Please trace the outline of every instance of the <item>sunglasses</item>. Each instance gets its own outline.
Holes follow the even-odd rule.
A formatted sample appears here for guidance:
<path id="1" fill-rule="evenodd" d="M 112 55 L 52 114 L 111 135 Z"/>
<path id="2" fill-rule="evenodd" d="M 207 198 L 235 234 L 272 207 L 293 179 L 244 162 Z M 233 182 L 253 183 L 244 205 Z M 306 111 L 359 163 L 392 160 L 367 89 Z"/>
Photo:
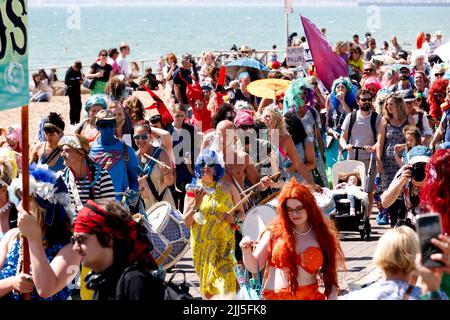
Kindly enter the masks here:
<path id="1" fill-rule="evenodd" d="M 434 93 L 434 97 L 439 98 L 445 98 L 445 95 L 447 94 L 443 93 Z"/>
<path id="2" fill-rule="evenodd" d="M 175 118 L 185 117 L 186 116 L 182 115 L 177 114 L 176 113 Z"/>
<path id="3" fill-rule="evenodd" d="M 111 128 L 115 126 L 115 123 L 113 122 L 97 122 L 96 126 L 97 128 L 102 129 Z"/>
<path id="4" fill-rule="evenodd" d="M 76 242 L 79 245 L 81 245 L 85 243 L 87 239 L 87 237 L 83 235 L 75 235 L 73 236 L 72 236 L 70 240 L 73 246 Z"/>
<path id="5" fill-rule="evenodd" d="M 208 168 L 213 168 L 215 165 L 215 163 L 207 163 L 202 161 L 200 164 L 200 167 L 203 168 L 207 167 Z"/>
<path id="6" fill-rule="evenodd" d="M 435 73 L 435 75 L 434 73 L 435 77 L 440 77 L 444 76 L 445 73 Z"/>
<path id="7" fill-rule="evenodd" d="M 106 57 L 109 55 L 107 54 L 102 54 L 99 56 L 101 56 L 104 57 L 102 56 Z"/>
<path id="8" fill-rule="evenodd" d="M 370 102 L 374 99 L 370 98 L 360 98 L 359 100 L 362 102 Z"/>
<path id="9" fill-rule="evenodd" d="M 136 140 L 147 140 L 149 136 L 146 134 L 142 135 L 135 135 L 132 137 Z"/>
<path id="10" fill-rule="evenodd" d="M 316 86 L 319 84 L 316 82 L 311 82 L 311 85 Z"/>
<path id="11" fill-rule="evenodd" d="M 241 125 L 239 128 L 239 129 L 246 130 L 253 128 L 255 127 L 252 125 Z"/>
<path id="12" fill-rule="evenodd" d="M 372 69 L 364 69 L 364 72 L 371 72 L 375 70 L 371 68 Z"/>

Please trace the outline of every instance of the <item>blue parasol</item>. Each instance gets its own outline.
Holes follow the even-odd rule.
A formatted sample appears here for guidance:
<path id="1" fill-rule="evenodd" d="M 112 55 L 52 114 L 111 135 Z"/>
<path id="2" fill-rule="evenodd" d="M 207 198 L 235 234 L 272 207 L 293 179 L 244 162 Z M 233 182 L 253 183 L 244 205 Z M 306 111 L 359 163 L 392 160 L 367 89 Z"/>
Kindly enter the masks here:
<path id="1" fill-rule="evenodd" d="M 252 81 L 260 79 L 267 78 L 268 73 L 271 69 L 266 66 L 258 60 L 251 58 L 245 58 L 232 61 L 226 65 L 225 64 L 226 69 L 226 73 L 229 78 L 233 79 L 237 79 L 240 73 L 245 72 L 249 73 Z"/>

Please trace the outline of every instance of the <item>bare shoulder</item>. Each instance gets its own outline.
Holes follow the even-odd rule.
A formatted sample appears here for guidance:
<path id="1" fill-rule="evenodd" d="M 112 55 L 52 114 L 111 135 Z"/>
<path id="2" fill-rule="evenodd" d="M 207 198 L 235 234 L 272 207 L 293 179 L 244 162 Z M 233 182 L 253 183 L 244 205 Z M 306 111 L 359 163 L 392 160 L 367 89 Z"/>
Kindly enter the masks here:
<path id="1" fill-rule="evenodd" d="M 12 228 L 14 229 L 10 229 L 5 235 L 1 241 L 0 244 L 1 247 L 6 247 L 7 250 L 9 251 L 9 250 L 12 246 L 14 243 L 14 242 L 18 237 L 19 233 L 19 229 L 17 228 Z"/>
<path id="2" fill-rule="evenodd" d="M 237 188 L 235 187 L 233 183 L 227 182 L 222 180 L 222 189 L 224 192 L 231 193 L 234 191 L 238 192 L 237 191 Z"/>

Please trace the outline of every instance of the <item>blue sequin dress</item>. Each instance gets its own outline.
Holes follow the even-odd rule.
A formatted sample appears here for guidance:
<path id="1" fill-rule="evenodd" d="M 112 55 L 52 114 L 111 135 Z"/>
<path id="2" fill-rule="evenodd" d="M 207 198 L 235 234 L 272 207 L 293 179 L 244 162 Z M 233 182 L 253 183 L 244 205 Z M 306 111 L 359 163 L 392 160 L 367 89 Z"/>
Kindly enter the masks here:
<path id="1" fill-rule="evenodd" d="M 18 260 L 19 262 L 20 241 L 18 238 L 10 250 L 7 255 L 6 260 L 2 267 L 0 271 L 0 280 L 15 276 L 16 275 Z M 72 291 L 66 286 L 60 291 L 54 295 L 48 298 L 43 298 L 39 297 L 35 289 L 31 295 L 31 300 L 67 300 Z M 47 257 L 49 264 L 57 254 L 65 245 L 57 244 L 45 249 L 45 253 Z M 19 300 L 19 295 L 15 293 L 11 292 L 7 296 L 3 297 L 9 300 Z"/>

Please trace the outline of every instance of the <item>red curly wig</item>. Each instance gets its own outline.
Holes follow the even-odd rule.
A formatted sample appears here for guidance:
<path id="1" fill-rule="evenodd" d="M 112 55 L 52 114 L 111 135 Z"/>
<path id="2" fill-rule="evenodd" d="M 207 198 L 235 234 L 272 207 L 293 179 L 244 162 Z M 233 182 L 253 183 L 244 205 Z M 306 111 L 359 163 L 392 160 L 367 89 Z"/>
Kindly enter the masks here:
<path id="1" fill-rule="evenodd" d="M 434 93 L 446 93 L 446 89 L 449 83 L 449 80 L 438 78 L 433 83 L 429 91 L 429 97 L 430 113 L 433 119 L 441 120 L 440 119 L 442 115 L 441 104 L 441 103 L 438 102 L 434 96 Z"/>
<path id="2" fill-rule="evenodd" d="M 288 199 L 296 199 L 300 201 L 306 209 L 309 221 L 312 225 L 312 229 L 317 237 L 318 242 L 324 258 L 321 272 L 325 288 L 325 294 L 327 297 L 331 294 L 333 285 L 338 289 L 338 281 L 337 272 L 338 266 L 345 270 L 344 257 L 338 238 L 337 232 L 330 221 L 328 221 L 318 206 L 314 197 L 308 187 L 299 183 L 293 178 L 282 190 L 278 198 L 277 216 L 270 228 L 272 235 L 277 242 L 280 241 L 282 247 L 288 257 L 288 277 L 289 291 L 293 294 L 296 290 L 298 286 L 297 278 L 298 274 L 296 259 L 296 240 L 293 230 L 294 226 L 289 218 L 286 207 L 286 203 Z"/>
<path id="3" fill-rule="evenodd" d="M 433 211 L 437 212 L 442 216 L 443 228 L 444 233 L 450 233 L 450 187 L 449 189 L 450 181 L 450 149 L 441 149 L 434 153 L 426 167 L 426 183 L 421 192 L 420 198 L 422 203 L 430 207 Z"/>

